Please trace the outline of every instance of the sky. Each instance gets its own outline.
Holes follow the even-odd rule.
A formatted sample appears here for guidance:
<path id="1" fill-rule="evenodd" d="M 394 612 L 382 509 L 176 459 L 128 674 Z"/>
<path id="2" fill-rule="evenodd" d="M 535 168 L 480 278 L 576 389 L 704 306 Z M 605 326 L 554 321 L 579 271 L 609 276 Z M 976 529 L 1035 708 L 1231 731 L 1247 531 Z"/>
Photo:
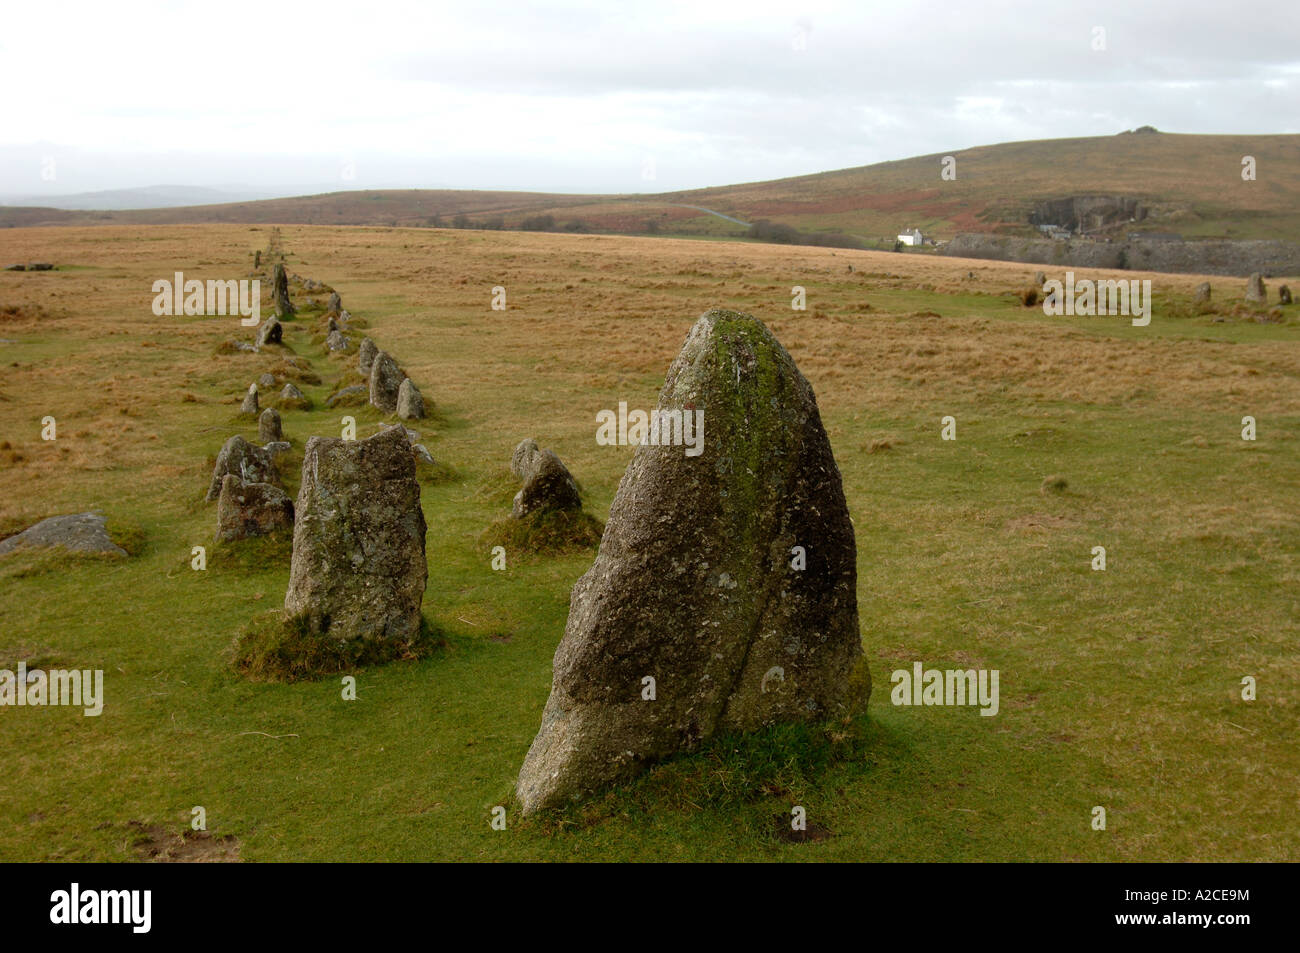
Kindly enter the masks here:
<path id="1" fill-rule="evenodd" d="M 778 178 L 1007 141 L 1111 134 L 1144 125 L 1181 133 L 1300 133 L 1300 3 L 1295 0 L 1172 0 L 1050 3 L 1013 0 L 852 2 L 536 2 L 367 0 L 363 2 L 39 2 L 7 5 L 0 34 L 0 196 L 37 196 L 162 185 L 200 186 L 252 194 L 296 194 L 358 188 L 461 188 L 585 192 L 656 192 Z"/>

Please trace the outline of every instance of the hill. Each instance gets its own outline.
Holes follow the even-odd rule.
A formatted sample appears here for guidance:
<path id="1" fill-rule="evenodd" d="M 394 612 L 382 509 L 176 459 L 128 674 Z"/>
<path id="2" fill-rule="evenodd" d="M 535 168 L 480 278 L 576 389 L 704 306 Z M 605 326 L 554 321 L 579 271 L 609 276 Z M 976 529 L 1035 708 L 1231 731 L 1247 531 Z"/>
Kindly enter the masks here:
<path id="1" fill-rule="evenodd" d="M 293 198 L 147 210 L 86 212 L 38 208 L 0 208 L 0 226 L 116 224 L 268 224 L 448 226 L 615 233 L 741 237 L 751 222 L 768 219 L 806 231 L 838 231 L 868 243 L 891 242 L 898 231 L 911 225 L 942 239 L 963 232 L 1033 235 L 1038 224 L 1074 218 L 1092 232 L 1119 235 L 1130 230 L 1172 232 L 1187 238 L 1276 239 L 1300 242 L 1300 135 L 1184 135 L 1153 132 L 999 144 L 954 152 L 955 179 L 941 179 L 942 153 L 779 180 L 658 194 L 588 195 L 458 190 L 351 191 Z M 1244 156 L 1255 158 L 1257 179 L 1242 181 Z"/>

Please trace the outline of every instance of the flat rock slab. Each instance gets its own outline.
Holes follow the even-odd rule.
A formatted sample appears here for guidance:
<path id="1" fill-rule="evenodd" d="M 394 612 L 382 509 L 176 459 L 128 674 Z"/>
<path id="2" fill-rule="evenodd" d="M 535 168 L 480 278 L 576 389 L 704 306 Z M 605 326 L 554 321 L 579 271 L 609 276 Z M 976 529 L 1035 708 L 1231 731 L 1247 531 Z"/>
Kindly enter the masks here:
<path id="1" fill-rule="evenodd" d="M 41 521 L 18 534 L 0 542 L 0 556 L 25 547 L 60 547 L 73 552 L 128 554 L 113 542 L 106 529 L 106 517 L 96 513 L 81 513 L 51 517 Z"/>
<path id="2" fill-rule="evenodd" d="M 681 443 L 640 444 L 620 483 L 595 562 L 573 589 L 566 631 L 555 654 L 553 684 L 538 732 L 519 775 L 517 791 L 525 812 L 558 806 L 635 775 L 657 760 L 696 747 L 717 734 L 755 730 L 781 721 L 818 721 L 845 716 L 866 701 L 870 688 L 862 656 L 856 597 L 856 546 L 840 478 L 810 385 L 764 324 L 748 315 L 716 310 L 701 316 L 669 371 L 658 404 L 659 417 L 701 413 L 704 437 L 695 456 Z M 643 699 L 646 676 L 656 680 L 656 700 Z"/>

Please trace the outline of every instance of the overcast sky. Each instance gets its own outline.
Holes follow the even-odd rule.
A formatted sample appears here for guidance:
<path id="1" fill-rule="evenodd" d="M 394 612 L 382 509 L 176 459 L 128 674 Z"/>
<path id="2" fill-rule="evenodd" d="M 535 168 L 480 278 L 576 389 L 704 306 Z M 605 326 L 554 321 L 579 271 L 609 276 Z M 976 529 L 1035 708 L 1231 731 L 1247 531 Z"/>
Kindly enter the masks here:
<path id="1" fill-rule="evenodd" d="M 1144 124 L 1185 133 L 1295 133 L 1300 131 L 1300 1 L 1178 0 L 1055 3 L 1012 0 L 852 2 L 500 2 L 373 0 L 291 2 L 38 2 L 6 4 L 0 36 L 0 194 L 40 195 L 169 184 L 274 192 L 393 187 L 492 188 L 592 192 L 650 192 L 776 178 L 1005 141 L 1114 133 Z"/>

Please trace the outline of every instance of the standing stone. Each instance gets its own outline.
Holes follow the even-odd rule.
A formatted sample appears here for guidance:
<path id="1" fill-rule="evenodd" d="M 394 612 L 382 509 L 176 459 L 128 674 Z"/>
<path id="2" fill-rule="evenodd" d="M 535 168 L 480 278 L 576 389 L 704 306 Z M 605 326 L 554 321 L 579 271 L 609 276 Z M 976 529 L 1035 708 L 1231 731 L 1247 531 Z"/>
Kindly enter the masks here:
<path id="1" fill-rule="evenodd" d="M 1254 273 L 1249 276 L 1246 293 L 1245 300 L 1252 303 L 1262 303 L 1266 302 L 1266 288 L 1260 273 Z"/>
<path id="2" fill-rule="evenodd" d="M 326 330 L 327 334 L 335 332 L 341 331 L 341 327 L 334 317 L 332 315 L 328 320 Z"/>
<path id="3" fill-rule="evenodd" d="M 256 249 L 255 253 L 254 268 L 260 271 L 261 265 L 261 251 Z"/>
<path id="4" fill-rule="evenodd" d="M 270 373 L 263 373 L 258 379 L 259 390 L 264 388 L 267 389 L 273 389 L 276 383 L 276 379 L 274 375 Z"/>
<path id="5" fill-rule="evenodd" d="M 348 338 L 342 334 L 342 332 L 336 329 L 329 333 L 327 339 L 327 346 L 330 351 L 342 351 L 347 349 L 349 345 Z"/>
<path id="6" fill-rule="evenodd" d="M 700 317 L 668 372 L 657 410 L 692 420 L 681 445 L 641 443 L 620 483 L 594 565 L 574 586 L 566 631 L 555 655 L 552 691 L 516 786 L 525 813 L 562 804 L 638 773 L 655 760 L 695 747 L 718 733 L 755 730 L 775 722 L 818 720 L 847 715 L 865 701 L 870 690 L 857 622 L 855 538 L 838 472 L 811 387 L 767 328 L 751 316 L 716 309 Z M 656 678 L 657 700 L 642 700 L 643 677 Z"/>
<path id="7" fill-rule="evenodd" d="M 378 351 L 372 362 L 369 380 L 369 400 L 371 404 L 388 413 L 396 412 L 399 393 L 404 376 L 390 355 L 383 351 Z"/>
<path id="8" fill-rule="evenodd" d="M 327 312 L 332 313 L 337 313 L 341 311 L 341 299 L 339 294 L 335 291 L 330 294 L 326 308 Z"/>
<path id="9" fill-rule="evenodd" d="M 264 444 L 282 441 L 282 422 L 278 411 L 272 408 L 265 408 L 259 418 L 259 443 Z"/>
<path id="10" fill-rule="evenodd" d="M 1046 278 L 1045 273 L 1041 271 L 1036 271 L 1034 278 L 1034 283 L 1036 287 L 1040 288 L 1045 284 Z"/>
<path id="11" fill-rule="evenodd" d="M 273 315 L 264 322 L 259 330 L 256 340 L 256 344 L 258 348 L 268 344 L 282 344 L 283 328 L 281 322 Z"/>
<path id="12" fill-rule="evenodd" d="M 279 396 L 282 401 L 300 401 L 305 399 L 304 394 L 291 381 L 286 383 Z"/>
<path id="13" fill-rule="evenodd" d="M 396 409 L 397 415 L 402 419 L 422 419 L 425 415 L 425 408 L 421 393 L 410 378 L 405 378 L 399 388 Z"/>
<path id="14" fill-rule="evenodd" d="M 209 502 L 218 499 L 223 477 L 228 474 L 234 474 L 246 483 L 268 483 L 279 486 L 280 480 L 271 452 L 251 444 L 241 436 L 237 435 L 228 439 L 218 454 L 206 498 Z"/>
<path id="15" fill-rule="evenodd" d="M 306 616 L 312 632 L 343 641 L 360 639 L 381 643 L 376 649 L 411 641 L 419 633 L 421 605 L 426 582 L 425 527 L 413 455 L 401 429 L 393 427 L 360 442 L 312 436 L 306 445 L 297 504 L 290 578 L 284 608 L 293 616 Z"/>
<path id="16" fill-rule="evenodd" d="M 524 485 L 514 498 L 512 506 L 512 518 L 521 519 L 532 513 L 559 510 L 581 510 L 581 498 L 577 483 L 555 453 L 548 449 L 536 451 L 527 459 L 523 473 Z"/>
<path id="17" fill-rule="evenodd" d="M 369 337 L 363 339 L 359 348 L 359 369 L 360 373 L 368 377 L 370 373 L 374 358 L 378 352 L 377 346 Z"/>
<path id="18" fill-rule="evenodd" d="M 1209 282 L 1202 282 L 1196 288 L 1193 295 L 1193 302 L 1198 304 L 1207 303 L 1211 300 L 1211 286 Z"/>
<path id="19" fill-rule="evenodd" d="M 1279 288 L 1279 302 L 1284 305 L 1288 305 L 1292 303 L 1292 295 L 1288 286 L 1282 284 Z"/>
<path id="20" fill-rule="evenodd" d="M 351 317 L 350 313 L 344 308 L 339 314 L 339 320 L 344 326 L 350 321 Z"/>
<path id="21" fill-rule="evenodd" d="M 288 280 L 283 263 L 276 263 L 273 275 L 273 303 L 276 314 L 280 316 L 288 316 L 295 314 L 295 309 L 289 297 L 288 288 Z"/>
<path id="22" fill-rule="evenodd" d="M 526 438 L 518 444 L 512 454 L 510 466 L 511 472 L 522 481 L 526 481 L 535 467 L 537 457 L 540 453 L 539 446 L 533 438 Z"/>
<path id="23" fill-rule="evenodd" d="M 294 504 L 281 488 L 268 483 L 245 483 L 232 473 L 223 477 L 218 500 L 216 544 L 269 534 L 275 530 L 290 528 L 294 521 Z"/>
<path id="24" fill-rule="evenodd" d="M 257 416 L 259 412 L 259 405 L 257 385 L 255 383 L 250 385 L 247 393 L 242 403 L 239 411 L 240 415 Z"/>

